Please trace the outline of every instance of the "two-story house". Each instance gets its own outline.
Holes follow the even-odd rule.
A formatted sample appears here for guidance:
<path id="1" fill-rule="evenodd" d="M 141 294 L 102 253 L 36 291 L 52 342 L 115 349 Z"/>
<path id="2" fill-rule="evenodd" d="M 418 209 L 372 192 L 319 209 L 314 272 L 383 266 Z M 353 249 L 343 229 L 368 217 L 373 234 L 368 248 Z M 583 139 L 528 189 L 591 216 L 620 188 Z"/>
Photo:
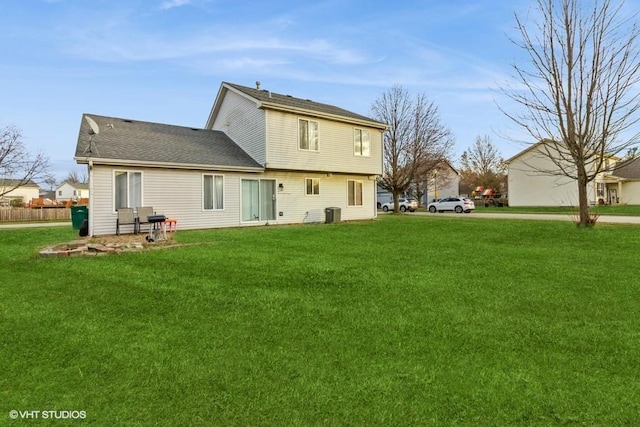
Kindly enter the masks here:
<path id="1" fill-rule="evenodd" d="M 179 229 L 191 229 L 313 222 L 324 222 L 326 208 L 340 208 L 342 221 L 376 218 L 376 178 L 382 170 L 382 133 L 387 125 L 337 107 L 254 88 L 227 83 L 222 83 L 205 127 L 201 129 L 85 114 L 81 122 L 75 157 L 76 162 L 88 165 L 89 185 L 89 235 L 115 234 L 117 208 L 151 206 L 157 213 L 178 219 Z"/>
<path id="2" fill-rule="evenodd" d="M 59 201 L 66 201 L 70 199 L 76 201 L 80 199 L 84 199 L 89 198 L 89 188 L 88 184 L 64 181 L 56 188 L 55 193 L 55 198 Z"/>
<path id="3" fill-rule="evenodd" d="M 576 206 L 578 202 L 578 188 L 576 180 L 563 176 L 558 173 L 559 166 L 549 158 L 553 151 L 553 145 L 545 147 L 544 142 L 538 142 L 507 160 L 508 168 L 509 206 Z M 613 155 L 604 155 L 601 170 L 587 186 L 587 193 L 588 201 L 591 205 L 600 204 L 640 204 L 640 159 L 636 158 L 626 159 L 621 159 Z M 588 170 L 591 174 L 595 167 L 593 163 L 588 166 Z M 570 170 L 571 166 L 566 162 L 565 169 Z M 561 159 L 562 155 L 557 155 L 556 159 Z"/>
<path id="4" fill-rule="evenodd" d="M 551 158 L 555 150 L 554 145 L 541 141 L 520 152 L 506 161 L 508 168 L 508 186 L 509 206 L 577 206 L 579 202 L 577 180 L 559 174 L 559 166 Z M 596 204 L 596 179 L 587 186 L 587 196 L 590 204 Z M 570 171 L 572 167 L 568 162 L 564 168 Z M 559 154 L 552 157 L 559 159 L 563 158 L 563 155 Z"/>
<path id="5" fill-rule="evenodd" d="M 21 203 L 28 203 L 34 198 L 38 198 L 40 189 L 38 185 L 31 179 L 25 181 L 17 179 L 0 179 L 0 206 L 8 206 L 11 202 L 11 200 L 15 200 Z"/>

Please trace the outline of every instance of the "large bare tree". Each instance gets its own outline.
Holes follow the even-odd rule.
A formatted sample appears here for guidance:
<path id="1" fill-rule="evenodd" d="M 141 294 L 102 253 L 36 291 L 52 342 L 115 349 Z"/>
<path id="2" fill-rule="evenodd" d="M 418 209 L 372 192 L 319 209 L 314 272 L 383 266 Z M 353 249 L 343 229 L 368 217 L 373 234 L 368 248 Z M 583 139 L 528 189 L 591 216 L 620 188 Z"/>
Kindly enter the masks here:
<path id="1" fill-rule="evenodd" d="M 502 191 L 502 186 L 505 180 L 505 163 L 498 149 L 493 143 L 490 137 L 486 135 L 477 137 L 473 145 L 463 152 L 460 159 L 462 168 L 460 172 L 462 183 L 469 188 L 478 186 L 482 186 L 496 189 Z"/>
<path id="2" fill-rule="evenodd" d="M 88 177 L 86 171 L 71 170 L 64 179 L 63 181 L 66 182 L 73 184 L 87 184 L 88 182 Z"/>
<path id="3" fill-rule="evenodd" d="M 453 140 L 450 132 L 441 122 L 437 106 L 423 94 L 418 95 L 413 100 L 407 90 L 400 86 L 396 85 L 379 97 L 372 105 L 372 112 L 375 119 L 385 123 L 389 126 L 383 136 L 383 174 L 379 181 L 380 185 L 393 194 L 395 212 L 399 212 L 399 196 L 414 184 L 423 179 L 427 172 L 442 160 L 448 156 L 453 145 Z"/>
<path id="4" fill-rule="evenodd" d="M 640 80 L 640 65 L 637 42 L 639 33 L 634 17 L 624 17 L 624 2 L 617 0 L 537 0 L 538 19 L 531 25 L 516 14 L 516 26 L 522 38 L 514 42 L 528 53 L 529 65 L 513 65 L 519 87 L 504 88 L 504 92 L 522 108 L 514 112 L 503 108 L 503 112 L 538 143 L 536 150 L 554 166 L 538 173 L 567 177 L 577 182 L 581 226 L 591 225 L 587 191 L 587 185 L 604 169 L 604 157 L 622 152 L 638 142 L 638 135 L 629 135 L 632 125 L 637 123 L 640 104 L 640 93 L 637 86 Z"/>
<path id="5" fill-rule="evenodd" d="M 32 180 L 38 180 L 46 175 L 49 167 L 49 160 L 43 153 L 31 154 L 23 143 L 22 136 L 20 130 L 13 126 L 6 126 L 0 130 L 0 197 L 8 193 L 15 189 L 28 183 Z"/>

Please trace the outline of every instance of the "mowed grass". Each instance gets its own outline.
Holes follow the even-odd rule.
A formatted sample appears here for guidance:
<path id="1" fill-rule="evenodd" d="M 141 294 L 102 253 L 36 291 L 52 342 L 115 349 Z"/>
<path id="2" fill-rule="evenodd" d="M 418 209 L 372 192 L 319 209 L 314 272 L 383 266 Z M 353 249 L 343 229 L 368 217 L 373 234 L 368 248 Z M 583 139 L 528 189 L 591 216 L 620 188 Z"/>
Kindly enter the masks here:
<path id="1" fill-rule="evenodd" d="M 640 277 L 637 270 L 640 227 L 602 224 L 585 231 L 568 222 L 501 220 L 456 221 L 455 216 L 384 215 L 376 221 L 347 223 L 181 232 L 175 237 L 183 247 L 94 258 L 38 259 L 38 247 L 75 238 L 71 229 L 0 230 L 0 425 L 24 425 L 25 421 L 9 419 L 9 410 L 86 410 L 84 424 L 112 426 L 247 425 L 401 425 L 640 425 Z M 38 425 L 70 425 L 80 421 L 39 420 Z"/>

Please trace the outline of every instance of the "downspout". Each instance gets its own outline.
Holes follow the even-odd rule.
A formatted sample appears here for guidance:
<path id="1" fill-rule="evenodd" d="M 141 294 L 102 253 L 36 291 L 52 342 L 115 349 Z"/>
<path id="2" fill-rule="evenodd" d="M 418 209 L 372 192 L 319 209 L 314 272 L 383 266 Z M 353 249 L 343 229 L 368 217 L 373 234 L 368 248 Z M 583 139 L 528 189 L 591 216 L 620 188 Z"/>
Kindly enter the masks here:
<path id="1" fill-rule="evenodd" d="M 94 225 L 93 204 L 94 199 L 93 186 L 93 163 L 90 159 L 88 164 L 89 180 L 89 203 L 88 216 L 89 220 L 88 229 L 88 236 L 93 236 Z"/>

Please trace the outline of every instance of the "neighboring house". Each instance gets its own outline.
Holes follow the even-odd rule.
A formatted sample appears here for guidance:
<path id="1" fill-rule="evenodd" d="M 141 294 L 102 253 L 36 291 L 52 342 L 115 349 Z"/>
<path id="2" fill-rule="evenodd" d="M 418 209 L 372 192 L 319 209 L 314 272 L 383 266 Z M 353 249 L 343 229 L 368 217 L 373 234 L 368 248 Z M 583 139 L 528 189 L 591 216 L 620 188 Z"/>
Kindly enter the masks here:
<path id="1" fill-rule="evenodd" d="M 568 177 L 555 175 L 548 171 L 554 171 L 558 168 L 547 155 L 546 150 L 548 149 L 545 142 L 539 142 L 512 157 L 506 161 L 508 168 L 508 186 L 509 206 L 577 206 L 579 202 L 577 181 Z M 588 185 L 587 190 L 589 203 L 596 204 L 596 180 Z"/>
<path id="2" fill-rule="evenodd" d="M 438 164 L 435 173 L 431 174 L 428 180 L 427 191 L 423 198 L 423 204 L 426 205 L 431 202 L 438 199 L 448 197 L 460 196 L 460 180 L 459 173 L 448 161 L 444 160 Z"/>
<path id="3" fill-rule="evenodd" d="M 0 194 L 5 193 L 5 191 L 10 190 L 5 194 L 0 197 L 0 205 L 7 207 L 12 199 L 20 199 L 24 203 L 29 203 L 32 198 L 39 198 L 40 187 L 34 181 L 30 180 L 20 186 L 20 180 L 14 179 L 0 179 Z"/>
<path id="4" fill-rule="evenodd" d="M 634 158 L 619 161 L 609 166 L 596 187 L 597 191 L 598 203 L 614 204 L 619 203 L 625 204 L 640 205 L 640 158 Z"/>
<path id="5" fill-rule="evenodd" d="M 89 185 L 82 183 L 76 183 L 65 181 L 56 188 L 55 192 L 55 196 L 56 200 L 61 201 L 66 201 L 70 199 L 76 201 L 85 198 L 89 198 Z"/>
<path id="6" fill-rule="evenodd" d="M 377 185 L 376 188 L 377 208 L 381 208 L 383 204 L 388 203 L 393 201 L 393 194 L 379 185 Z M 400 196 L 405 198 L 405 195 Z"/>
<path id="7" fill-rule="evenodd" d="M 458 196 L 460 182 L 459 173 L 448 161 L 444 160 L 438 164 L 435 170 L 430 173 L 427 179 L 420 184 L 420 192 L 422 195 L 420 202 L 421 205 L 425 206 L 435 199 L 446 197 Z M 393 194 L 379 185 L 377 187 L 377 204 L 379 208 L 383 203 L 393 202 Z M 416 184 L 412 184 L 409 190 L 400 195 L 400 197 L 414 198 L 418 191 L 416 191 Z"/>
<path id="8" fill-rule="evenodd" d="M 376 179 L 382 168 L 382 133 L 387 125 L 340 108 L 276 93 L 222 82 L 204 129 L 192 128 L 85 114 L 81 123 L 75 157 L 77 163 L 89 165 L 89 235 L 115 234 L 118 207 L 151 206 L 158 213 L 177 219 L 179 229 L 190 229 L 312 222 L 324 222 L 326 207 L 341 207 L 341 220 L 372 219 L 376 217 Z"/>

